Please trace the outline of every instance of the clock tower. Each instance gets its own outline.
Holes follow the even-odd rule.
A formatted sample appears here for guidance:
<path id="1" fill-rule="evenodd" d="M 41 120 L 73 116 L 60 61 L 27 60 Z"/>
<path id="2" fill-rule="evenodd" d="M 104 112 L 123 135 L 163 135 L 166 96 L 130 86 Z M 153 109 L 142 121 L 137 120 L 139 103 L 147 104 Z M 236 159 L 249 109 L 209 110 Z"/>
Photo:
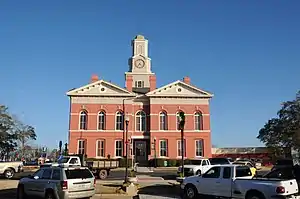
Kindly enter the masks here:
<path id="1" fill-rule="evenodd" d="M 135 92 L 142 94 L 144 94 L 155 89 L 156 89 L 156 78 L 155 74 L 151 72 L 151 60 L 148 56 L 148 40 L 146 40 L 144 36 L 138 34 L 132 42 L 132 56 L 129 60 L 129 71 L 125 73 L 125 77 L 126 85 L 127 90 Z"/>

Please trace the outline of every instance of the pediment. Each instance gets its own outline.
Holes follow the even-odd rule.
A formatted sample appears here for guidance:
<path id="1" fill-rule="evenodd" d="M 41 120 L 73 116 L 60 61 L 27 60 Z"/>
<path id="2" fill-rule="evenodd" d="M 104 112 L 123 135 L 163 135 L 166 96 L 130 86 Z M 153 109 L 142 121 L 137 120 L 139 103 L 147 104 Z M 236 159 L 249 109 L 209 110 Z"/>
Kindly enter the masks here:
<path id="1" fill-rule="evenodd" d="M 178 80 L 179 81 L 174 82 L 159 88 L 148 93 L 146 95 L 150 97 L 153 96 L 175 97 L 199 97 L 210 98 L 214 95 L 206 91 L 200 89 L 196 87 Z"/>
<path id="2" fill-rule="evenodd" d="M 127 90 L 109 82 L 102 80 L 100 80 L 95 82 L 81 87 L 76 89 L 74 89 L 68 92 L 67 93 L 68 96 L 133 96 L 137 95 Z"/>

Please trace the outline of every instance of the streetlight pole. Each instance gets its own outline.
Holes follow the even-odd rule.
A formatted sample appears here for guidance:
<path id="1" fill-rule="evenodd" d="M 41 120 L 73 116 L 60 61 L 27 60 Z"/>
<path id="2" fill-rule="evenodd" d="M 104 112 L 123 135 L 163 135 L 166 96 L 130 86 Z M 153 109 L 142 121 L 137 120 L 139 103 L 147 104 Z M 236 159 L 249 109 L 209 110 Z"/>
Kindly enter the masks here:
<path id="1" fill-rule="evenodd" d="M 180 122 L 179 124 L 181 132 L 181 159 L 182 157 L 181 162 L 181 172 L 182 176 L 180 177 L 184 177 L 184 147 L 185 149 L 184 142 L 184 132 L 185 118 L 185 114 L 182 112 L 179 113 Z"/>
<path id="2" fill-rule="evenodd" d="M 126 162 L 125 166 L 126 164 L 125 175 L 125 183 L 128 182 L 128 150 L 129 152 L 128 147 L 129 147 L 128 136 L 128 131 L 129 119 L 128 115 L 126 115 L 125 122 L 126 127 L 125 136 L 126 140 L 125 145 L 126 143 L 126 152 L 125 150 L 126 156 Z"/>
<path id="3" fill-rule="evenodd" d="M 156 153 L 156 137 L 154 137 L 154 167 L 155 169 L 157 165 L 156 160 L 157 162 L 156 158 L 157 160 Z"/>

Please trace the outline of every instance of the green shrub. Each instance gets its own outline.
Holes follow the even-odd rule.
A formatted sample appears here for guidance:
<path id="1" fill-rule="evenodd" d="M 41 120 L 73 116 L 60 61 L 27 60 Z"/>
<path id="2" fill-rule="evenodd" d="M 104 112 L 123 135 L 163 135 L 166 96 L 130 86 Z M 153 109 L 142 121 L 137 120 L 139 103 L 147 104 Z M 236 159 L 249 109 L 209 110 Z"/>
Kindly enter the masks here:
<path id="1" fill-rule="evenodd" d="M 169 159 L 171 160 L 168 160 L 168 166 L 171 167 L 175 167 L 177 164 L 177 160 L 173 159 Z"/>

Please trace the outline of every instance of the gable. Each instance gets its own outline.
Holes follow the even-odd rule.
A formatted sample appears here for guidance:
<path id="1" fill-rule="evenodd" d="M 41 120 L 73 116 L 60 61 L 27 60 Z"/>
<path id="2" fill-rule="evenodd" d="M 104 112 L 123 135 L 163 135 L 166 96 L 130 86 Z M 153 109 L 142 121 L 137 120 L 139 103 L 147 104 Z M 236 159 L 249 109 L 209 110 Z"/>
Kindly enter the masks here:
<path id="1" fill-rule="evenodd" d="M 179 81 L 174 82 L 162 87 L 152 91 L 146 94 L 148 96 L 154 96 L 175 97 L 202 97 L 209 98 L 213 97 L 213 94 L 210 93 L 193 86 L 178 80 Z"/>
<path id="2" fill-rule="evenodd" d="M 68 92 L 67 93 L 68 96 L 135 96 L 135 94 L 127 90 L 109 82 L 107 82 L 103 80 L 100 80 L 95 82 L 81 87 L 76 89 L 74 89 Z"/>

